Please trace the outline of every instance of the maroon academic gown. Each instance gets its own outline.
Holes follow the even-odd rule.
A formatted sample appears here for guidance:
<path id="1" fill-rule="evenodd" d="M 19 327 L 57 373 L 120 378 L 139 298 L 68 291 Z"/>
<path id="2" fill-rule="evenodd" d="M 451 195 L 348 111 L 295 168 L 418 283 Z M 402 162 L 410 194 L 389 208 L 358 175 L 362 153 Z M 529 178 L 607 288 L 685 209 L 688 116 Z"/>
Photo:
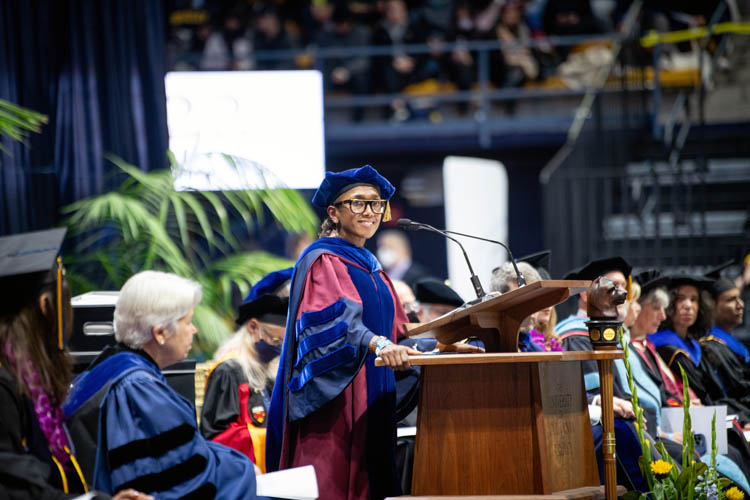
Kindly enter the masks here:
<path id="1" fill-rule="evenodd" d="M 322 499 L 366 500 L 380 495 L 370 491 L 370 467 L 393 467 L 388 463 L 367 465 L 366 451 L 368 444 L 368 390 L 367 371 L 363 365 L 343 392 L 317 410 L 299 420 L 288 423 L 282 446 L 279 469 L 302 466 L 310 464 L 314 465 Z M 332 253 L 322 253 L 311 265 L 306 277 L 298 311 L 296 317 L 298 322 L 304 313 L 321 311 L 342 298 L 346 298 L 364 307 L 362 299 L 349 274 L 349 267 L 358 265 Z M 390 338 L 394 342 L 408 320 L 391 282 L 383 270 L 378 270 L 379 276 L 390 289 L 394 312 Z"/>

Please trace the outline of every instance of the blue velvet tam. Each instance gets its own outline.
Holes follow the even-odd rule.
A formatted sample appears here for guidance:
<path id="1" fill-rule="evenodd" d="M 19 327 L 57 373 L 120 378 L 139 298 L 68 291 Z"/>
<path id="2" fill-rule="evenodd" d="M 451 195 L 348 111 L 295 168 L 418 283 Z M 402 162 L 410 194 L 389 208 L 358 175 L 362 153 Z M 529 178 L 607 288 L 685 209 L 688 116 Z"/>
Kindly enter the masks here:
<path id="1" fill-rule="evenodd" d="M 262 278 L 254 285 L 245 299 L 244 302 L 248 302 L 256 299 L 262 295 L 271 294 L 277 294 L 287 282 L 291 279 L 293 268 L 292 267 L 272 272 Z"/>
<path id="2" fill-rule="evenodd" d="M 359 168 L 346 170 L 341 172 L 327 172 L 323 181 L 314 195 L 312 201 L 313 205 L 324 209 L 333 204 L 338 197 L 347 190 L 360 185 L 369 185 L 375 187 L 383 200 L 390 200 L 395 191 L 395 187 L 384 177 L 377 172 L 371 165 L 366 165 Z"/>

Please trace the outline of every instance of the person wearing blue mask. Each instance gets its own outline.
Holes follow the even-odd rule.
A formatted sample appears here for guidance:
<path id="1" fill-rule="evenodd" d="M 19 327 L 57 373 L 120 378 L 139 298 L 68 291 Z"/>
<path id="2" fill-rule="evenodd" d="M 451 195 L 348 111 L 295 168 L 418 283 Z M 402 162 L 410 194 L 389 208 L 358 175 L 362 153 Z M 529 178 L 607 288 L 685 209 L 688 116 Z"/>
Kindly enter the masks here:
<path id="1" fill-rule="evenodd" d="M 291 271 L 289 269 L 271 274 L 257 283 L 239 309 L 236 322 L 239 328 L 235 334 L 221 345 L 214 356 L 216 364 L 208 375 L 200 423 L 201 432 L 207 438 L 235 449 L 247 455 L 265 473 L 265 441 L 268 409 L 285 332 L 288 304 L 288 297 L 280 297 L 274 293 L 283 293 Z"/>

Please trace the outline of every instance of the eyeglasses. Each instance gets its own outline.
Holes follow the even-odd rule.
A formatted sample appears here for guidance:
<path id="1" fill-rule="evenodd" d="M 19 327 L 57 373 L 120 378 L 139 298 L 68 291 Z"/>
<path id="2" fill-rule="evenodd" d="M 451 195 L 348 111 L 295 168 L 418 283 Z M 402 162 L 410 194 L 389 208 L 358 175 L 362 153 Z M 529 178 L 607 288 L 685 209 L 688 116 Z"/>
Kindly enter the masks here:
<path id="1" fill-rule="evenodd" d="M 422 308 L 422 306 L 420 302 L 416 300 L 409 302 L 403 304 L 404 309 L 407 314 L 412 312 L 417 314 L 421 312 Z"/>
<path id="2" fill-rule="evenodd" d="M 387 200 L 378 199 L 376 200 L 349 199 L 334 203 L 334 206 L 339 206 L 343 204 L 348 204 L 351 211 L 356 214 L 363 214 L 368 206 L 374 214 L 380 214 L 384 213 L 387 204 Z"/>
<path id="3" fill-rule="evenodd" d="M 265 338 L 266 342 L 272 345 L 282 345 L 284 341 L 284 338 L 273 335 L 269 332 L 269 328 L 261 327 L 260 330 L 261 336 Z"/>

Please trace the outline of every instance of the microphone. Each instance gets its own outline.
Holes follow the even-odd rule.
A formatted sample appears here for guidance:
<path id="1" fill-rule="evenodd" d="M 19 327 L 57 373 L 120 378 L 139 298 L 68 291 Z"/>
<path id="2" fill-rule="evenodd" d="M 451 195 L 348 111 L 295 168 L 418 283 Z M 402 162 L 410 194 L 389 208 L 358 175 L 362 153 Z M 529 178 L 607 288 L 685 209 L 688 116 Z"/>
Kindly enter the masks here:
<path id="1" fill-rule="evenodd" d="M 526 285 L 525 279 L 518 269 L 515 259 L 509 247 L 503 243 L 499 241 L 466 234 L 456 232 L 452 231 L 445 230 L 443 231 L 447 233 L 470 238 L 492 243 L 500 245 L 505 248 L 508 253 L 512 264 L 517 276 L 517 283 L 519 288 Z"/>
<path id="2" fill-rule="evenodd" d="M 447 230 L 438 230 L 429 226 L 432 229 L 445 235 L 445 233 L 452 234 L 488 242 L 500 245 L 507 251 L 517 276 L 517 283 L 519 288 L 526 285 L 525 279 L 518 269 L 515 259 L 509 247 L 503 243 L 499 241 Z M 413 231 L 423 229 L 426 224 L 422 224 L 408 219 L 399 219 L 397 222 L 397 226 L 403 229 Z"/>
<path id="3" fill-rule="evenodd" d="M 462 251 L 471 275 L 470 279 L 478 299 L 481 300 L 486 294 L 483 289 L 480 281 L 474 272 L 467 254 L 462 244 L 456 239 L 450 236 L 444 231 L 437 229 L 430 225 L 416 222 L 405 218 L 401 218 L 396 223 L 397 227 L 410 231 L 415 231 L 424 229 L 430 231 L 440 234 L 446 238 L 458 244 Z"/>

